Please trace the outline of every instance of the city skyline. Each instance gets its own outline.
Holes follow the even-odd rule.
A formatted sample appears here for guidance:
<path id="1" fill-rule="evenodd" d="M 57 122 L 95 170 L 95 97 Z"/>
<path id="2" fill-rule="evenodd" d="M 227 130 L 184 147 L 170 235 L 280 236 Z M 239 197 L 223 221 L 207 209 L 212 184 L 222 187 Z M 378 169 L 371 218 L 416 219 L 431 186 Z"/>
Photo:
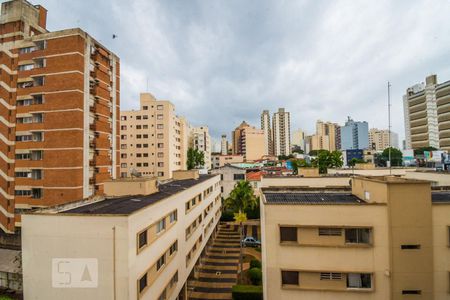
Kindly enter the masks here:
<path id="1" fill-rule="evenodd" d="M 123 109 L 138 107 L 138 93 L 148 91 L 160 99 L 167 99 L 176 105 L 180 115 L 184 116 L 195 125 L 208 124 L 212 138 L 217 141 L 222 133 L 227 133 L 243 119 L 253 125 L 259 124 L 260 113 L 264 108 L 274 112 L 280 106 L 291 112 L 291 127 L 312 132 L 317 118 L 341 123 L 349 115 L 356 119 L 368 121 L 370 127 L 387 128 L 387 80 L 392 82 L 392 130 L 399 133 L 399 139 L 404 140 L 402 96 L 408 87 L 422 81 L 425 76 L 434 73 L 444 81 L 450 78 L 450 72 L 444 63 L 450 41 L 449 22 L 441 12 L 450 9 L 448 1 L 440 1 L 428 6 L 425 2 L 390 3 L 385 1 L 375 3 L 346 5 L 342 3 L 287 3 L 265 2 L 257 6 L 233 2 L 214 2 L 205 7 L 196 2 L 188 5 L 181 2 L 161 3 L 135 1 L 130 6 L 127 2 L 101 1 L 97 4 L 106 14 L 91 18 L 88 1 L 72 2 L 64 5 L 55 1 L 44 0 L 41 4 L 54 13 L 49 16 L 49 29 L 80 27 L 98 37 L 99 41 L 119 55 L 122 63 Z M 332 57 L 328 52 L 331 46 L 334 50 Z M 402 19 L 402 26 L 397 26 L 398 19 Z M 73 11 L 70 15 L 64 14 L 68 10 Z"/>

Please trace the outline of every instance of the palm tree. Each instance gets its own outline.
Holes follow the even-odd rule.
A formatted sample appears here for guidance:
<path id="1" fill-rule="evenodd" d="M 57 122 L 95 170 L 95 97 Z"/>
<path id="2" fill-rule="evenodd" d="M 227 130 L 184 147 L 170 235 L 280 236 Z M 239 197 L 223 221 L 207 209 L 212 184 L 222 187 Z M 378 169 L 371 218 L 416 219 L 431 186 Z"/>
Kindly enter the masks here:
<path id="1" fill-rule="evenodd" d="M 225 201 L 225 207 L 232 210 L 234 213 L 234 217 L 235 221 L 239 223 L 240 227 L 240 278 L 242 281 L 242 272 L 243 268 L 242 255 L 242 250 L 243 228 L 243 224 L 247 219 L 246 209 L 253 209 L 257 205 L 257 201 L 252 187 L 248 181 L 242 180 L 237 183 L 234 188 L 231 192 L 229 197 Z"/>

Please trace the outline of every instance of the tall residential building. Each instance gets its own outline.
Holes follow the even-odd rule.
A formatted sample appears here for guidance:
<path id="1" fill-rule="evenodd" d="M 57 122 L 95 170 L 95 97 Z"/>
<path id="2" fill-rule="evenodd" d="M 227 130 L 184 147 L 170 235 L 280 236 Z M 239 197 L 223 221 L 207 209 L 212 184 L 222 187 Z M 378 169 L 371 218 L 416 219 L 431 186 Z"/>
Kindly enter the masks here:
<path id="1" fill-rule="evenodd" d="M 233 146 L 233 155 L 243 155 L 245 161 L 251 161 L 260 159 L 265 155 L 264 148 L 265 143 L 264 132 L 262 129 L 258 129 L 249 125 L 244 121 L 232 132 Z"/>
<path id="2" fill-rule="evenodd" d="M 227 137 L 224 133 L 221 137 L 221 155 L 228 155 L 228 142 Z"/>
<path id="3" fill-rule="evenodd" d="M 187 144 L 185 140 L 188 136 L 187 132 L 187 125 L 185 119 L 177 116 L 175 112 L 175 107 L 171 102 L 163 100 L 157 100 L 154 96 L 149 93 L 142 93 L 140 96 L 140 110 L 121 111 L 120 127 L 121 129 L 120 160 L 120 177 L 131 177 L 133 172 L 138 172 L 143 175 L 150 176 L 156 176 L 162 179 L 167 179 L 172 177 L 172 172 L 176 170 L 182 170 L 186 168 Z"/>
<path id="4" fill-rule="evenodd" d="M 373 150 L 380 151 L 382 151 L 387 148 L 391 145 L 391 147 L 398 148 L 398 134 L 394 132 L 390 131 L 390 144 L 389 141 L 389 130 L 377 129 L 378 128 L 373 128 L 369 130 L 369 148 Z"/>
<path id="5" fill-rule="evenodd" d="M 0 111 L 0 137 L 2 145 L 0 149 L 0 230 L 12 234 L 22 221 L 19 212 L 33 208 L 65 203 L 103 193 L 103 182 L 116 177 L 119 170 L 119 130 L 118 125 L 120 87 L 119 80 L 119 58 L 81 29 L 72 29 L 50 32 L 46 29 L 47 10 L 39 5 L 33 5 L 24 0 L 14 0 L 2 3 L 0 21 L 1 34 Z"/>
<path id="6" fill-rule="evenodd" d="M 344 126 L 342 126 L 340 131 L 341 137 L 341 150 L 362 149 L 369 149 L 369 144 L 368 123 L 365 121 L 355 121 L 349 117 Z"/>
<path id="7" fill-rule="evenodd" d="M 273 136 L 271 128 L 270 115 L 269 111 L 265 109 L 261 115 L 261 128 L 264 132 L 264 155 L 273 155 Z"/>
<path id="8" fill-rule="evenodd" d="M 449 279 L 450 267 L 447 262 L 450 257 L 449 238 L 450 192 L 432 191 L 430 181 L 399 178 L 394 176 L 356 177 L 351 179 L 351 189 L 326 186 L 319 188 L 292 186 L 262 188 L 261 205 L 261 227 L 263 247 L 263 286 L 265 299 L 286 299 L 331 300 L 340 299 L 377 300 L 424 299 L 428 300 L 449 298 L 450 283 Z M 328 182 L 328 178 L 316 179 Z"/>
<path id="9" fill-rule="evenodd" d="M 273 123 L 272 129 L 273 131 L 273 145 L 274 149 L 273 154 L 277 156 L 282 155 L 289 155 L 291 151 L 291 147 L 290 143 L 291 139 L 290 132 L 290 113 L 286 112 L 284 108 L 279 108 L 278 112 L 274 113 L 272 121 Z"/>
<path id="10" fill-rule="evenodd" d="M 189 142 L 189 147 L 203 152 L 204 156 L 204 166 L 202 166 L 202 169 L 211 169 L 212 165 L 211 154 L 211 139 L 209 134 L 209 130 L 207 126 L 201 126 L 199 127 L 192 127 L 190 131 Z"/>
<path id="11" fill-rule="evenodd" d="M 319 150 L 323 149 L 325 150 L 332 151 L 337 150 L 337 141 L 340 140 L 340 126 L 337 124 L 329 122 L 324 122 L 319 119 L 316 123 L 316 134 L 312 136 L 312 145 L 311 143 L 312 150 Z"/>
<path id="12" fill-rule="evenodd" d="M 425 83 L 417 84 L 407 89 L 406 93 L 403 97 L 404 111 L 405 131 L 406 149 L 415 149 L 429 146 L 445 150 L 450 150 L 450 119 L 448 116 L 450 112 L 449 100 L 450 90 L 450 81 L 438 84 L 436 75 L 431 75 L 426 78 Z"/>
<path id="13" fill-rule="evenodd" d="M 299 129 L 292 132 L 291 141 L 291 143 L 293 147 L 296 146 L 300 147 L 304 152 L 305 150 L 305 133 L 303 130 Z"/>
<path id="14" fill-rule="evenodd" d="M 79 201 L 69 205 L 40 210 L 24 216 L 23 245 L 23 283 L 25 299 L 82 299 L 86 300 L 109 299 L 123 300 L 136 299 L 148 300 L 161 299 L 183 299 L 198 298 L 188 287 L 187 282 L 198 270 L 201 255 L 214 238 L 221 215 L 220 175 L 189 175 L 192 171 L 174 172 L 174 180 L 159 185 L 156 179 L 142 178 L 128 179 L 124 178 L 105 184 L 107 198 L 103 198 L 93 202 Z"/>

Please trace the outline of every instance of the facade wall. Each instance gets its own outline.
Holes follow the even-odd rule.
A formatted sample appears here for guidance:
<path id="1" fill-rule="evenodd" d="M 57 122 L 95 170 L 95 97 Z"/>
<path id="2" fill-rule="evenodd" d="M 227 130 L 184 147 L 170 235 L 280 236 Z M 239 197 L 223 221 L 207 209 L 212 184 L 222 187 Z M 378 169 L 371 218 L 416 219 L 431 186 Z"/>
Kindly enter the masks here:
<path id="1" fill-rule="evenodd" d="M 175 107 L 171 102 L 167 101 L 157 100 L 149 93 L 143 93 L 140 97 L 140 109 L 135 111 L 122 111 L 120 123 L 121 133 L 121 143 L 120 147 L 121 159 L 120 173 L 121 177 L 130 177 L 133 169 L 145 176 L 156 176 L 162 179 L 167 179 L 172 177 L 172 171 L 186 169 L 185 160 L 186 142 L 183 140 L 187 137 L 184 119 L 180 118 L 175 115 Z"/>
<path id="2" fill-rule="evenodd" d="M 219 177 L 217 176 L 153 204 L 128 216 L 102 216 L 76 215 L 66 216 L 59 214 L 45 215 L 33 214 L 24 216 L 23 242 L 24 246 L 23 260 L 24 264 L 24 289 L 25 297 L 69 299 L 157 299 L 165 289 L 168 299 L 175 299 L 181 290 L 219 220 L 221 207 Z M 93 258 L 98 259 L 99 273 L 97 288 L 82 289 L 78 288 L 52 288 L 51 266 L 53 258 L 75 258 L 73 257 Z M 138 249 L 138 235 L 144 230 L 148 230 L 148 246 Z M 200 194 L 204 199 L 186 213 L 185 203 Z M 138 280 L 148 271 L 148 287 L 142 292 L 138 293 Z M 186 230 L 199 215 L 202 215 L 202 221 L 187 239 Z M 166 221 L 166 229 L 156 234 L 156 225 L 163 217 Z M 165 264 L 157 271 L 156 261 L 166 252 Z M 175 272 L 178 272 L 178 280 L 174 286 L 170 287 L 169 283 Z M 176 240 L 178 249 L 171 255 L 166 253 Z M 171 224 L 169 214 L 177 210 L 177 220 Z M 186 264 L 186 256 L 190 252 L 192 258 Z M 196 251 L 191 251 L 194 244 L 198 245 Z M 204 192 L 209 188 L 213 188 L 209 194 Z M 117 263 L 113 266 L 114 256 Z M 114 273 L 116 286 L 114 290 Z M 115 289 L 116 297 L 112 296 Z M 113 232 L 115 227 L 115 240 Z M 59 234 L 63 231 L 64 235 Z"/>
<path id="3" fill-rule="evenodd" d="M 211 138 L 209 134 L 208 126 L 201 126 L 199 127 L 195 127 L 191 128 L 189 135 L 189 142 L 190 148 L 196 149 L 204 153 L 204 160 L 205 164 L 201 168 L 207 169 L 211 169 L 212 164 L 211 157 Z"/>
<path id="4" fill-rule="evenodd" d="M 14 209 L 26 209 L 64 203 L 102 193 L 104 181 L 116 177 L 118 165 L 118 136 L 117 119 L 120 102 L 119 67 L 118 58 L 83 31 L 76 29 L 49 32 L 45 30 L 46 11 L 41 7 L 36 7 L 25 1 L 16 0 L 3 3 L 0 24 L 3 33 L 1 54 L 2 68 L 0 79 L 0 160 L 1 174 L 0 185 L 0 229 L 7 232 L 13 232 L 16 226 L 20 226 L 20 216 L 14 213 Z M 6 34 L 13 39 L 5 39 Z"/>
<path id="5" fill-rule="evenodd" d="M 284 155 L 289 155 L 291 151 L 291 147 L 290 124 L 290 113 L 285 111 L 284 108 L 279 108 L 278 112 L 274 113 L 272 120 L 273 124 L 272 126 L 273 134 L 274 156 Z"/>
<path id="6" fill-rule="evenodd" d="M 220 185 L 221 183 L 222 194 L 222 198 L 226 199 L 227 198 L 228 198 L 231 192 L 234 188 L 237 182 L 241 180 L 245 180 L 245 176 L 246 172 L 245 169 L 235 168 L 237 167 L 224 166 L 224 167 L 217 169 L 210 170 L 212 174 L 220 174 L 221 178 Z"/>
<path id="7" fill-rule="evenodd" d="M 262 177 L 261 182 L 261 187 L 293 186 L 304 187 L 319 187 L 346 186 L 350 186 L 351 177 Z"/>
<path id="8" fill-rule="evenodd" d="M 241 163 L 244 162 L 244 157 L 241 155 L 213 155 L 212 158 L 212 162 L 213 168 L 219 168 L 224 166 L 227 164 L 237 163 Z"/>
<path id="9" fill-rule="evenodd" d="M 433 250 L 434 258 L 433 267 L 434 289 L 434 296 L 436 300 L 450 299 L 450 284 L 449 280 L 450 268 L 450 250 L 449 246 L 450 242 L 449 238 L 450 226 L 449 215 L 450 217 L 450 205 L 446 204 L 433 204 L 432 210 L 433 232 Z"/>
<path id="10" fill-rule="evenodd" d="M 376 205 L 368 207 L 345 205 L 328 206 L 324 205 L 299 206 L 283 205 L 261 205 L 262 209 L 262 238 L 264 246 L 263 257 L 263 284 L 266 299 L 294 299 L 302 297 L 308 299 L 389 299 L 390 280 L 385 274 L 386 269 L 389 269 L 389 248 L 386 205 Z M 364 248 L 352 247 L 337 247 L 333 245 L 328 246 L 322 241 L 317 245 L 280 245 L 280 236 L 279 229 L 280 225 L 303 226 L 309 227 L 320 226 L 328 227 L 363 226 L 373 228 L 373 245 Z M 369 291 L 348 290 L 338 286 L 327 285 L 327 289 L 319 288 L 313 272 L 356 272 L 364 272 L 373 274 L 373 289 Z M 304 283 L 303 287 L 283 287 L 281 283 L 281 270 L 292 270 L 301 271 L 300 282 Z"/>

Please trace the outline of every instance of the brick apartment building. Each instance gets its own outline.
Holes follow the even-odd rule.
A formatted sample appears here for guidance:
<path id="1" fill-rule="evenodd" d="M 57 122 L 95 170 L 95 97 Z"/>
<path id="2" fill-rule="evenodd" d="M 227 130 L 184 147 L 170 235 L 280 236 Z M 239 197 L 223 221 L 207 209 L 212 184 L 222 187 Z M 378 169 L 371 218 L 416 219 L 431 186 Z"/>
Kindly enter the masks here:
<path id="1" fill-rule="evenodd" d="M 0 226 L 0 232 L 14 233 L 21 221 L 20 212 L 32 208 L 60 204 L 103 193 L 103 181 L 116 177 L 119 171 L 119 103 L 120 87 L 119 82 L 120 66 L 118 57 L 80 29 L 72 29 L 50 32 L 46 29 L 46 9 L 39 5 L 33 5 L 24 0 L 15 0 L 2 3 L 0 21 Z"/>

